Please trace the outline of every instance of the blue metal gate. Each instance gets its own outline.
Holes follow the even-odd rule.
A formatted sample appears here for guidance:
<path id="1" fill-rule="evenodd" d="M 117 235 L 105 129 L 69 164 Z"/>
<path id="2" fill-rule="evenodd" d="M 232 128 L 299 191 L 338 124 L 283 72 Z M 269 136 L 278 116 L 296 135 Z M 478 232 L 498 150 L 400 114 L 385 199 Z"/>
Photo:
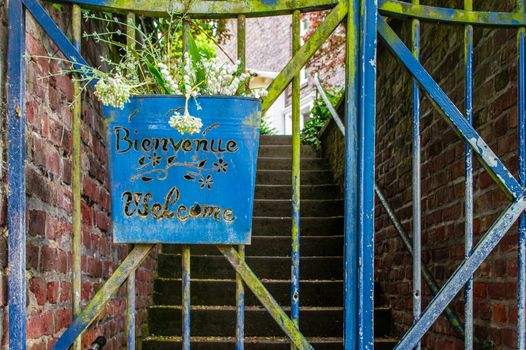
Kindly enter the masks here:
<path id="1" fill-rule="evenodd" d="M 465 337 L 466 348 L 473 348 L 472 275 L 515 222 L 519 219 L 518 348 L 525 349 L 525 333 L 526 217 L 525 213 L 526 159 L 525 29 L 524 0 L 517 0 L 516 13 L 473 12 L 471 0 L 465 0 L 465 10 L 424 6 L 417 2 L 358 0 L 317 0 L 287 1 L 277 0 L 215 1 L 197 0 L 189 3 L 163 0 L 150 7 L 150 2 L 138 1 L 70 0 L 73 5 L 74 42 L 69 41 L 37 0 L 11 0 L 9 4 L 8 128 L 9 250 L 9 336 L 11 349 L 25 349 L 26 337 L 26 240 L 25 127 L 26 123 L 24 107 L 25 85 L 24 49 L 25 33 L 24 21 L 27 9 L 69 60 L 86 64 L 79 51 L 81 5 L 125 12 L 131 22 L 136 14 L 157 15 L 172 11 L 188 14 L 193 17 L 237 18 L 239 27 L 239 58 L 244 59 L 244 23 L 247 16 L 293 14 L 293 23 L 298 24 L 301 12 L 330 8 L 325 21 L 304 45 L 300 47 L 299 24 L 293 29 L 293 57 L 274 81 L 262 108 L 266 111 L 291 82 L 293 87 L 293 175 L 292 278 L 291 295 L 299 296 L 300 189 L 299 148 L 299 71 L 341 22 L 347 24 L 347 39 L 345 119 L 348 130 L 345 134 L 345 308 L 344 343 L 346 349 L 373 349 L 374 176 L 376 55 L 377 34 L 413 76 L 413 107 L 414 203 L 420 202 L 420 151 L 419 112 L 420 90 L 431 99 L 451 126 L 466 143 L 466 257 L 442 288 L 437 293 L 422 314 L 420 305 L 421 287 L 420 275 L 428 282 L 430 275 L 421 268 L 420 207 L 415 204 L 412 249 L 414 256 L 414 324 L 400 341 L 397 349 L 412 349 L 418 345 L 422 337 L 461 289 L 467 285 Z M 519 125 L 519 179 L 515 178 L 472 126 L 472 70 L 473 26 L 505 26 L 517 28 Z M 465 26 L 466 78 L 466 112 L 462 114 L 419 62 L 419 21 L 434 21 Z M 137 245 L 111 277 L 84 309 L 80 311 L 80 299 L 74 299 L 75 319 L 56 344 L 54 349 L 68 349 L 97 316 L 119 287 L 128 280 L 128 347 L 134 348 L 134 272 L 154 245 Z M 313 348 L 301 333 L 298 323 L 299 297 L 291 300 L 292 308 L 291 319 L 279 306 L 245 262 L 243 248 L 219 246 L 221 252 L 238 273 L 237 294 L 238 305 L 237 348 L 243 349 L 243 330 L 244 284 L 250 288 L 298 349 Z M 472 246 L 472 155 L 477 157 L 511 201 L 509 205 L 476 246 Z M 79 107 L 73 125 L 73 210 L 74 242 L 73 261 L 74 290 L 80 290 L 80 237 L 76 231 L 80 226 Z M 183 343 L 186 350 L 190 345 L 190 308 L 189 249 L 184 249 L 183 270 L 185 279 L 183 307 L 184 319 Z M 412 50 L 408 49 L 386 22 L 385 16 L 399 16 L 412 19 Z"/>

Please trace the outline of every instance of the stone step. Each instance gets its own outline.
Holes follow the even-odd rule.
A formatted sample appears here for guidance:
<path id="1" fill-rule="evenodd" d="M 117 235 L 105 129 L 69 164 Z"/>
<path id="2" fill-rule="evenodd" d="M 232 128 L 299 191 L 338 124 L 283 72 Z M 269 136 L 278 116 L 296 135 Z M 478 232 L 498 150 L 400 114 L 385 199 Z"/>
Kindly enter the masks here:
<path id="1" fill-rule="evenodd" d="M 196 336 L 235 336 L 236 316 L 236 306 L 192 306 L 191 311 L 191 335 Z M 300 329 L 305 337 L 341 337 L 343 332 L 343 308 L 339 307 L 302 307 L 300 311 Z M 151 334 L 157 336 L 179 336 L 181 332 L 182 309 L 180 305 L 163 306 L 153 306 L 148 309 L 149 329 Z M 250 337 L 255 336 L 259 337 L 282 336 L 283 332 L 264 307 L 247 306 L 245 310 L 245 336 Z M 389 330 L 389 326 L 391 322 L 389 308 L 375 308 L 375 336 L 384 337 Z M 284 310 L 289 313 L 290 309 L 285 306 Z"/>
<path id="2" fill-rule="evenodd" d="M 302 216 L 312 217 L 323 216 L 338 216 L 343 214 L 344 204 L 344 200 L 332 199 L 320 200 L 314 199 L 316 200 L 303 199 L 300 203 L 300 212 Z M 292 213 L 292 201 L 287 199 L 280 200 L 270 199 L 256 199 L 254 203 L 253 215 L 258 216 L 278 217 L 286 213 Z"/>
<path id="3" fill-rule="evenodd" d="M 292 136 L 290 135 L 261 135 L 259 141 L 260 145 L 292 145 Z"/>
<path id="4" fill-rule="evenodd" d="M 257 166 L 258 170 L 292 170 L 292 158 L 290 157 L 276 158 L 278 157 L 259 157 L 257 161 Z M 300 165 L 300 170 L 329 170 L 328 164 L 326 160 L 322 158 L 301 158 Z"/>
<path id="5" fill-rule="evenodd" d="M 244 337 L 244 349 L 249 350 L 290 350 L 290 342 L 288 338 L 280 337 Z M 191 342 L 192 350 L 231 350 L 235 348 L 236 341 L 235 337 L 192 337 Z M 145 338 L 142 342 L 144 350 L 167 350 L 180 349 L 182 345 L 180 337 L 158 337 L 153 336 Z M 336 337 L 325 337 L 323 338 L 308 338 L 310 344 L 317 350 L 343 350 L 343 339 Z M 396 339 L 388 338 L 374 338 L 374 350 L 393 350 L 398 341 Z"/>
<path id="6" fill-rule="evenodd" d="M 302 199 L 341 199 L 342 197 L 339 187 L 332 184 L 310 185 L 302 184 L 300 187 L 300 194 Z M 255 199 L 290 199 L 292 195 L 292 188 L 291 184 L 281 185 L 269 185 L 257 184 L 255 188 Z"/>
<path id="7" fill-rule="evenodd" d="M 343 275 L 343 262 L 342 257 L 302 257 L 300 263 L 300 279 L 341 280 Z M 221 256 L 201 256 L 193 255 L 191 258 L 191 274 L 192 278 L 205 279 L 231 279 L 235 278 L 235 271 L 225 257 Z M 291 259 L 288 257 L 246 257 L 247 263 L 257 276 L 261 279 L 288 279 L 290 276 L 290 267 Z M 181 278 L 181 256 L 176 254 L 163 254 L 158 254 L 158 276 L 169 278 Z"/>
<path id="8" fill-rule="evenodd" d="M 275 185 L 288 185 L 292 183 L 292 172 L 287 170 L 258 170 L 256 173 L 256 184 Z M 300 183 L 305 184 L 311 185 L 324 184 L 333 184 L 332 173 L 326 170 L 310 170 L 306 171 L 302 171 L 300 175 Z"/>
<path id="9" fill-rule="evenodd" d="M 300 217 L 300 231 L 302 236 L 331 236 L 343 234 L 344 226 L 344 221 L 343 216 L 336 216 L 332 217 Z M 292 220 L 290 216 L 280 217 L 263 217 L 255 216 L 253 219 L 253 231 L 254 235 L 269 236 L 290 236 L 292 224 Z"/>
<path id="10" fill-rule="evenodd" d="M 246 256 L 276 256 L 285 257 L 290 256 L 291 250 L 291 240 L 290 236 L 253 236 L 251 244 L 245 246 Z M 301 255 L 305 257 L 312 256 L 343 256 L 343 235 L 335 236 L 305 236 L 300 238 L 301 251 Z M 191 254 L 198 255 L 222 255 L 214 245 L 193 245 L 191 248 Z M 181 245 L 163 245 L 162 252 L 169 254 L 177 254 L 181 253 Z"/>
<path id="11" fill-rule="evenodd" d="M 276 158 L 291 157 L 292 155 L 292 145 L 260 145 L 259 150 L 258 157 L 278 157 Z M 302 145 L 300 148 L 300 156 L 310 158 L 318 158 L 319 156 L 316 150 L 310 146 L 306 145 Z"/>
<path id="12" fill-rule="evenodd" d="M 191 305 L 236 306 L 236 282 L 234 279 L 230 280 L 197 280 L 191 279 Z M 300 300 L 301 306 L 336 307 L 342 305 L 343 292 L 342 290 L 343 282 L 340 280 L 328 281 L 318 280 L 300 281 Z M 159 305 L 181 305 L 181 279 L 156 278 L 154 281 L 154 304 Z M 290 305 L 290 300 L 291 280 L 265 280 L 263 283 L 272 295 L 280 305 Z M 245 288 L 245 305 L 250 306 L 259 306 L 260 303 L 247 286 Z"/>

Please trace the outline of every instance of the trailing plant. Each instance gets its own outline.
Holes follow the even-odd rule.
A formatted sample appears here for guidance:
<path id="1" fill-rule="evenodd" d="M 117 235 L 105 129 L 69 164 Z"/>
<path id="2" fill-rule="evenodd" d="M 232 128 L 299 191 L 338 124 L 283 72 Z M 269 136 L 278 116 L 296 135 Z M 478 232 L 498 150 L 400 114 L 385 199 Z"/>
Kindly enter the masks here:
<path id="1" fill-rule="evenodd" d="M 118 17 L 85 12 L 84 19 L 101 22 L 104 29 L 100 32 L 84 33 L 85 38 L 117 47 L 121 54 L 121 59 L 116 62 L 101 56 L 103 67 L 95 68 L 61 60 L 70 63 L 69 67 L 62 70 L 61 74 L 76 73 L 73 78 L 82 82 L 84 89 L 94 84 L 95 96 L 105 105 L 123 109 L 132 95 L 160 94 L 181 95 L 186 98 L 184 112 L 175 112 L 170 116 L 169 125 L 181 133 L 193 134 L 200 132 L 202 121 L 189 113 L 188 102 L 193 97 L 200 108 L 196 97 L 204 95 L 244 96 L 260 98 L 266 95 L 266 89 L 250 89 L 249 84 L 252 74 L 242 69 L 239 61 L 223 62 L 216 57 L 215 48 L 220 48 L 204 23 L 191 20 L 183 16 L 171 15 L 167 18 L 159 19 L 148 25 L 148 31 L 140 24 L 128 23 Z M 126 42 L 133 43 L 127 46 Z"/>
<path id="2" fill-rule="evenodd" d="M 300 137 L 302 143 L 313 145 L 317 148 L 320 146 L 320 141 L 318 135 L 320 131 L 331 116 L 328 108 L 321 96 L 315 99 L 311 112 L 310 117 L 304 125 L 304 128 L 301 130 Z M 343 95 L 343 89 L 339 88 L 335 88 L 326 90 L 325 91 L 332 105 L 334 106 L 339 102 Z"/>

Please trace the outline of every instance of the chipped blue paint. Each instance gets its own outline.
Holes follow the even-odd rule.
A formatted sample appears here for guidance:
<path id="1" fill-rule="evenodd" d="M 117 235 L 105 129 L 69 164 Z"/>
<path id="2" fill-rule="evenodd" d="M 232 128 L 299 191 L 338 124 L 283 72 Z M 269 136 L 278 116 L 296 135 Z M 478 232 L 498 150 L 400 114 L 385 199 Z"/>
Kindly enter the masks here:
<path id="1" fill-rule="evenodd" d="M 361 37 L 359 74 L 360 78 L 360 98 L 358 125 L 358 211 L 357 224 L 358 244 L 358 260 L 356 264 L 358 271 L 358 349 L 365 350 L 373 350 L 374 344 L 374 218 L 375 145 L 376 82 L 377 25 L 377 0 L 362 0 L 360 17 L 361 25 L 360 33 Z"/>
<path id="2" fill-rule="evenodd" d="M 395 349 L 404 350 L 413 348 L 445 309 L 447 306 L 473 274 L 517 220 L 526 208 L 526 203 L 525 198 L 521 196 L 507 207 L 505 211 L 482 237 L 474 249 L 470 257 L 464 260 L 428 305 L 418 322 L 410 328 L 397 345 Z"/>
<path id="3" fill-rule="evenodd" d="M 462 138 L 470 144 L 474 152 L 479 158 L 486 169 L 500 187 L 504 189 L 509 197 L 516 199 L 522 196 L 522 187 L 505 166 L 476 131 L 468 122 L 450 99 L 417 60 L 413 56 L 409 50 L 396 34 L 389 26 L 383 18 L 379 16 L 378 31 L 381 37 L 393 53 L 404 65 L 420 84 L 422 88 L 438 107 L 447 121 Z"/>
<path id="4" fill-rule="evenodd" d="M 413 169 L 412 173 L 413 199 L 412 205 L 413 209 L 413 272 L 413 322 L 417 322 L 421 314 L 422 286 L 421 235 L 421 147 L 420 124 L 420 92 L 418 82 L 412 78 L 412 158 L 412 165 Z M 412 19 L 412 52 L 416 60 L 419 60 L 420 52 L 420 21 L 417 19 Z M 420 350 L 422 344 L 418 343 L 416 350 Z M 412 2 L 416 4 L 418 0 Z"/>
<path id="5" fill-rule="evenodd" d="M 169 126 L 168 121 L 174 111 L 184 106 L 185 100 L 181 97 L 163 95 L 155 96 L 132 97 L 123 109 L 104 107 L 104 116 L 110 119 L 107 124 L 108 146 L 112 200 L 113 239 L 118 243 L 143 243 L 234 244 L 250 244 L 257 150 L 258 151 L 260 102 L 254 99 L 239 97 L 202 96 L 197 99 L 201 110 L 192 99 L 189 106 L 191 114 L 203 119 L 203 130 L 196 135 L 181 134 Z"/>
<path id="6" fill-rule="evenodd" d="M 264 5 L 269 6 L 273 6 L 277 5 L 277 0 L 261 0 L 261 3 Z"/>
<path id="7" fill-rule="evenodd" d="M 89 67 L 89 65 L 77 49 L 74 44 L 70 42 L 66 36 L 47 12 L 37 0 L 22 0 L 24 4 L 34 18 L 46 32 L 53 41 L 68 60 L 72 62 L 74 67 L 79 68 L 82 66 Z M 92 85 L 96 82 L 92 81 Z"/>
<path id="8" fill-rule="evenodd" d="M 473 160 L 471 146 L 466 141 L 465 146 L 465 199 L 464 203 L 465 217 L 465 259 L 471 255 L 473 244 Z M 465 113 L 468 124 L 473 125 L 473 25 L 466 25 L 464 29 L 464 40 L 465 82 Z M 465 321 L 464 346 L 465 350 L 473 350 L 473 335 L 474 331 L 473 314 L 473 278 L 470 278 L 466 284 L 465 291 L 464 309 Z M 465 0 L 465 9 L 472 10 L 472 4 L 471 0 Z"/>
<path id="9" fill-rule="evenodd" d="M 518 58 L 518 156 L 519 180 L 522 186 L 526 186 L 526 41 L 525 37 L 526 33 L 526 28 L 522 27 L 517 34 Z M 526 350 L 526 214 L 522 214 L 519 220 L 518 239 L 518 285 L 517 308 L 517 349 L 522 350 Z M 517 0 L 517 12 L 524 14 L 525 7 L 524 0 Z"/>
<path id="10" fill-rule="evenodd" d="M 8 59 L 8 84 L 7 88 L 8 120 L 8 214 L 8 264 L 9 268 L 8 281 L 9 325 L 9 348 L 15 350 L 26 350 L 26 345 L 26 208 L 26 193 L 25 166 L 26 148 L 25 127 L 26 123 L 25 108 L 25 62 L 24 58 L 25 46 L 25 13 L 21 0 L 11 0 L 9 4 Z"/>
<path id="11" fill-rule="evenodd" d="M 345 202 L 344 211 L 344 329 L 344 349 L 356 349 L 358 341 L 358 332 L 356 312 L 358 308 L 357 281 L 358 244 L 356 231 L 358 222 L 357 211 L 358 206 L 357 199 L 358 181 L 357 177 L 358 151 L 358 117 L 359 103 L 358 98 L 359 90 L 359 75 L 357 67 L 359 66 L 359 50 L 360 37 L 359 33 L 360 23 L 359 16 L 360 0 L 349 0 L 349 4 L 347 20 L 346 56 L 346 77 L 345 124 L 348 128 L 345 134 L 345 165 L 344 184 L 345 188 L 344 195 Z"/>

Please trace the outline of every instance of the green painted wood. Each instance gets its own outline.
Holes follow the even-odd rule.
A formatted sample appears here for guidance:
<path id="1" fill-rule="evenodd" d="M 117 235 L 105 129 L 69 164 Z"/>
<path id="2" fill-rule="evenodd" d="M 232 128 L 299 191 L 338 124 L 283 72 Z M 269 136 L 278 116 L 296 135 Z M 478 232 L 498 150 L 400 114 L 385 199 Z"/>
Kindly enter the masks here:
<path id="1" fill-rule="evenodd" d="M 292 80 L 300 71 L 323 43 L 324 43 L 345 17 L 348 10 L 346 1 L 338 4 L 327 16 L 324 22 L 318 28 L 315 32 L 296 53 L 286 66 L 274 80 L 269 88 L 268 95 L 264 100 L 262 104 L 262 108 L 263 114 L 267 111 L 286 88 Z"/>
<path id="2" fill-rule="evenodd" d="M 108 302 L 123 284 L 127 279 L 131 272 L 135 271 L 150 252 L 155 245 L 153 244 L 137 244 L 134 248 L 115 271 L 112 275 L 95 295 L 84 309 L 62 335 L 55 344 L 53 348 L 55 350 L 69 348 L 73 343 L 91 324 L 98 316 L 105 307 Z"/>
<path id="3" fill-rule="evenodd" d="M 195 18 L 229 18 L 244 15 L 248 17 L 256 17 L 289 14 L 297 10 L 304 12 L 332 8 L 338 4 L 338 0 L 238 0 L 234 1 L 230 0 L 204 0 L 182 1 L 160 0 L 66 0 L 62 0 L 63 2 L 72 3 L 77 3 L 87 7 L 124 12 L 133 11 L 138 14 L 152 16 L 166 16 L 169 12 L 189 15 Z"/>
<path id="4" fill-rule="evenodd" d="M 379 11 L 382 15 L 389 16 L 398 16 L 411 17 L 426 21 L 439 22 L 449 24 L 456 24 L 460 25 L 467 24 L 483 26 L 497 26 L 501 27 L 506 26 L 526 26 L 526 17 L 525 13 L 488 12 L 436 7 L 417 4 L 394 0 L 382 0 L 379 5 Z"/>

